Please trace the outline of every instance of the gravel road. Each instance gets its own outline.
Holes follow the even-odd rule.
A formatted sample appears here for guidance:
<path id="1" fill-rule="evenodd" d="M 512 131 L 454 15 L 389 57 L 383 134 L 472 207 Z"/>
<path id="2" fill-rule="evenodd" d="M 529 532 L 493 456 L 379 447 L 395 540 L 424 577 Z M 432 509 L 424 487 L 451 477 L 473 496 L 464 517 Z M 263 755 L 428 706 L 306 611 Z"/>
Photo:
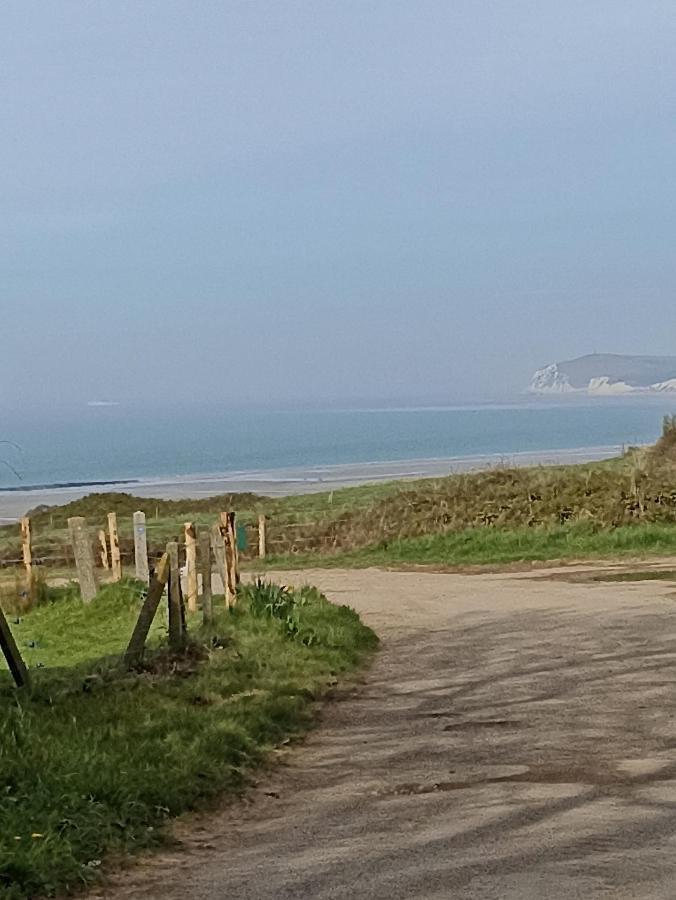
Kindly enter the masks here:
<path id="1" fill-rule="evenodd" d="M 178 849 L 143 860 L 93 896 L 110 900 L 138 898 L 213 900 L 381 900 L 454 898 L 506 900 L 676 898 L 676 585 L 672 582 L 590 583 L 582 570 L 473 575 L 367 570 L 284 573 L 281 580 L 316 583 L 333 599 L 354 606 L 383 639 L 382 650 L 359 686 L 339 702 L 328 704 L 320 727 L 241 800 L 212 815 L 186 818 L 177 825 Z"/>

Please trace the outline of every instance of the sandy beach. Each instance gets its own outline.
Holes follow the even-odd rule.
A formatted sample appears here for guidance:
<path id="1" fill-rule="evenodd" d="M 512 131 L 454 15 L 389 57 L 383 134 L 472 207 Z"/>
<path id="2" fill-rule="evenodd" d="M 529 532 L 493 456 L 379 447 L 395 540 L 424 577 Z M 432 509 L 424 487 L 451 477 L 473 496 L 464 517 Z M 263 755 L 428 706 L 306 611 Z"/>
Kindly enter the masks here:
<path id="1" fill-rule="evenodd" d="M 497 454 L 336 465 L 322 467 L 288 468 L 191 475 L 138 480 L 101 485 L 83 484 L 76 486 L 28 487 L 24 489 L 0 490 L 0 523 L 15 521 L 30 510 L 43 505 L 62 505 L 93 492 L 127 492 L 136 496 L 166 499 L 200 498 L 225 493 L 250 492 L 268 496 L 284 496 L 335 490 L 346 487 L 393 480 L 408 480 L 427 477 L 443 477 L 451 474 L 502 466 L 560 465 L 589 462 L 613 457 L 622 453 L 622 446 L 611 446 L 503 454 Z"/>

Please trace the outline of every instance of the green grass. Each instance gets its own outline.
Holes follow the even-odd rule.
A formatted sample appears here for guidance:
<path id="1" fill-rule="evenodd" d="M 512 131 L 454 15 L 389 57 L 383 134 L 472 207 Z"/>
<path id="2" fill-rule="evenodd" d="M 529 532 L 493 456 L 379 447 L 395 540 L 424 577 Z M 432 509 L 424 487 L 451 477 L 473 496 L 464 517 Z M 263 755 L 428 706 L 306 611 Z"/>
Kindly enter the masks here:
<path id="1" fill-rule="evenodd" d="M 595 529 L 584 525 L 575 524 L 551 528 L 520 528 L 516 529 L 478 528 L 400 539 L 353 551 L 320 556 L 313 554 L 286 555 L 268 558 L 265 565 L 270 568 L 339 567 L 355 567 L 422 564 L 448 566 L 493 565 L 519 562 L 653 556 L 676 554 L 676 525 L 651 524 L 624 526 L 613 529 Z"/>
<path id="2" fill-rule="evenodd" d="M 14 900 L 72 890 L 94 879 L 105 856 L 153 846 L 165 838 L 164 825 L 171 816 L 206 805 L 224 792 L 242 789 L 252 768 L 264 761 L 270 749 L 310 727 L 315 703 L 340 676 L 356 668 L 375 647 L 376 638 L 349 608 L 333 606 L 312 589 L 292 593 L 289 608 L 301 627 L 290 631 L 283 620 L 262 608 L 253 609 L 246 595 L 233 613 L 221 612 L 210 634 L 202 634 L 185 658 L 171 659 L 161 647 L 152 651 L 144 672 L 123 675 L 116 665 L 139 607 L 139 586 L 132 583 L 103 590 L 89 607 L 67 595 L 26 615 L 12 628 L 29 661 L 46 665 L 32 671 L 34 683 L 30 692 L 14 691 L 5 672 L 0 672 L 0 758 L 0 898 Z M 156 647 L 162 642 L 164 626 L 160 619 L 151 641 Z"/>
<path id="3" fill-rule="evenodd" d="M 47 602 L 26 614 L 9 614 L 9 621 L 17 644 L 29 667 L 73 667 L 93 661 L 99 661 L 109 656 L 118 657 L 128 641 L 137 618 L 142 587 L 136 582 L 131 579 L 102 587 L 94 604 L 83 604 L 80 598 L 79 588 L 76 583 L 60 588 L 46 588 Z M 166 634 L 166 612 L 163 604 L 155 619 L 149 637 L 150 646 L 157 646 Z"/>

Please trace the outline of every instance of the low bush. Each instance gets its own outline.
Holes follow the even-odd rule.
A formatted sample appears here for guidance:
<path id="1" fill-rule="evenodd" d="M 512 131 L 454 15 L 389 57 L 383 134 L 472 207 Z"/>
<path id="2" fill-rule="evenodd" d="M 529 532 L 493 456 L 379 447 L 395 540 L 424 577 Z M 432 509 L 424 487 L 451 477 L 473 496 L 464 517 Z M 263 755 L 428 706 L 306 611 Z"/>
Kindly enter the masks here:
<path id="1" fill-rule="evenodd" d="M 359 626 L 359 617 L 350 607 L 331 604 L 315 587 L 305 586 L 298 588 L 281 586 L 259 578 L 252 583 L 241 586 L 239 595 L 242 602 L 254 616 L 278 621 L 282 632 L 286 637 L 309 647 L 314 645 L 328 649 L 342 647 L 349 650 L 350 636 Z M 363 639 L 369 645 L 369 639 L 364 635 L 362 642 L 355 647 L 356 651 L 363 650 Z"/>

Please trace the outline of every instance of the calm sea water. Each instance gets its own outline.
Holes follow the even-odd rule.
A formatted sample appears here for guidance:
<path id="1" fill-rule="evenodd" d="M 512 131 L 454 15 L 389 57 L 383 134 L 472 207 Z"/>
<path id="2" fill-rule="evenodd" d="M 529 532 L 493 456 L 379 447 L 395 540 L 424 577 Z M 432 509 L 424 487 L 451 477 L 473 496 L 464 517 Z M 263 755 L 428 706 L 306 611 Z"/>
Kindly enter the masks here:
<path id="1" fill-rule="evenodd" d="M 4 417 L 1 436 L 21 445 L 21 451 L 6 445 L 0 446 L 0 455 L 21 474 L 21 481 L 4 465 L 0 467 L 0 487 L 177 476 L 379 461 L 422 459 L 645 443 L 656 439 L 660 431 L 662 414 L 676 410 L 676 398 L 647 401 L 630 400 L 566 404 L 527 402 L 515 405 L 405 409 L 299 411 L 229 411 L 201 406 L 173 414 L 155 410 L 145 412 L 129 411 L 122 407 L 87 408 L 76 414 L 42 416 L 35 422 Z"/>

